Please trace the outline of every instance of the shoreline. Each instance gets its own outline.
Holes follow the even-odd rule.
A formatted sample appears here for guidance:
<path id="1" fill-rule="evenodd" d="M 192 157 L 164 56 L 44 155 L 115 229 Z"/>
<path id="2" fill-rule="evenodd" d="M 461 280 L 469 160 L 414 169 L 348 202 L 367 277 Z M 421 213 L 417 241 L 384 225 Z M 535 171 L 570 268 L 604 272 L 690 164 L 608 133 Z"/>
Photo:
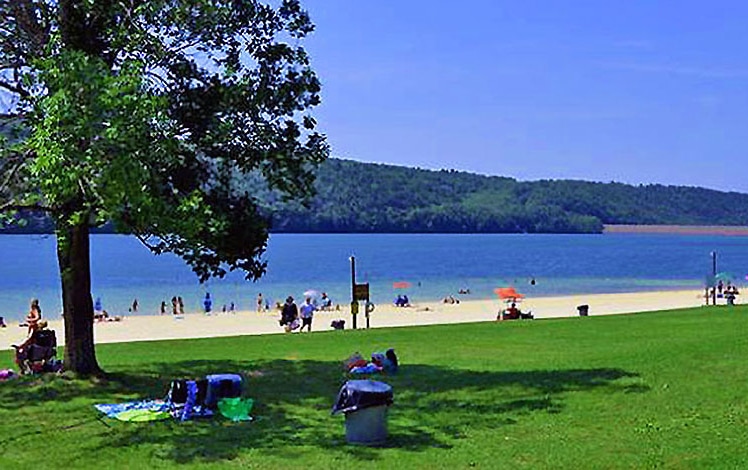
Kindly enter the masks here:
<path id="1" fill-rule="evenodd" d="M 180 318 L 169 315 L 141 315 L 125 317 L 122 322 L 98 322 L 93 325 L 96 344 L 145 341 L 240 336 L 284 333 L 278 322 L 279 312 L 272 309 L 264 312 L 240 311 L 236 313 L 186 314 Z M 699 290 L 668 290 L 660 291 L 575 295 L 526 298 L 519 306 L 524 312 L 531 311 L 537 320 L 578 316 L 577 305 L 589 305 L 589 316 L 598 316 L 695 307 L 703 305 L 704 292 Z M 463 300 L 458 304 L 446 304 L 442 302 L 421 302 L 407 308 L 399 308 L 392 305 L 377 305 L 370 318 L 372 328 L 393 327 L 495 321 L 498 310 L 506 305 L 497 299 L 477 299 L 473 300 Z M 330 321 L 344 318 L 346 329 L 351 328 L 351 317 L 347 304 L 338 311 L 319 311 L 315 313 L 313 327 L 314 331 L 331 331 Z M 10 323 L 7 328 L 0 329 L 0 349 L 10 349 L 12 344 L 18 344 L 24 340 L 26 329 Z M 64 345 L 64 329 L 61 319 L 49 320 L 49 327 L 57 332 L 58 346 Z M 358 327 L 365 326 L 366 319 L 362 312 L 357 319 Z"/>
<path id="2" fill-rule="evenodd" d="M 602 234 L 658 234 L 681 235 L 714 235 L 737 236 L 748 236 L 748 226 L 732 226 L 710 225 L 652 225 L 620 224 L 606 224 L 603 228 Z"/>

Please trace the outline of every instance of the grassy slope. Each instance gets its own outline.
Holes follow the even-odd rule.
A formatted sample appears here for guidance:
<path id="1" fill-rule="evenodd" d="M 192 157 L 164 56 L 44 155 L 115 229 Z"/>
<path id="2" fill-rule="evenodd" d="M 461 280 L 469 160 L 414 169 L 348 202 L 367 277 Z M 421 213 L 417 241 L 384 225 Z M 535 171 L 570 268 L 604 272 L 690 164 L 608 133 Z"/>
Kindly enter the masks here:
<path id="1" fill-rule="evenodd" d="M 488 323 L 283 336 L 261 336 L 149 343 L 102 345 L 98 348 L 101 364 L 113 374 L 109 381 L 97 384 L 51 377 L 0 384 L 0 437 L 3 468 L 38 468 L 39 459 L 51 459 L 63 468 L 163 468 L 186 464 L 218 468 L 237 466 L 263 468 L 307 467 L 426 468 L 580 468 L 638 468 L 660 466 L 675 468 L 735 468 L 748 466 L 746 387 L 748 340 L 748 307 L 711 308 L 621 316 L 566 319 L 518 323 Z M 92 404 L 163 396 L 170 378 L 236 371 L 251 374 L 247 393 L 256 399 L 257 422 L 234 424 L 221 419 L 184 423 L 125 423 L 97 420 Z M 343 380 L 339 362 L 354 351 L 369 352 L 395 346 L 404 364 L 401 374 L 385 379 L 394 386 L 396 402 L 390 413 L 390 445 L 380 449 L 344 446 L 343 417 L 331 417 L 328 411 Z"/>

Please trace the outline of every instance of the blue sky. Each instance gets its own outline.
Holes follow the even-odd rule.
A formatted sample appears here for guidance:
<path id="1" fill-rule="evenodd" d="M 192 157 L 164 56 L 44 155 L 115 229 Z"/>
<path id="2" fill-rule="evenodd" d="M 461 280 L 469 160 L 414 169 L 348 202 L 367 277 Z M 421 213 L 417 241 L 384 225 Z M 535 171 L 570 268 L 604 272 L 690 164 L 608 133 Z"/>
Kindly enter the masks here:
<path id="1" fill-rule="evenodd" d="M 528 180 L 559 178 L 698 186 L 748 193 L 748 1 L 731 1 L 549 0 L 399 1 L 307 0 L 305 4 L 318 28 L 306 44 L 323 85 L 323 103 L 315 114 L 337 157 L 434 169 L 448 168 Z"/>

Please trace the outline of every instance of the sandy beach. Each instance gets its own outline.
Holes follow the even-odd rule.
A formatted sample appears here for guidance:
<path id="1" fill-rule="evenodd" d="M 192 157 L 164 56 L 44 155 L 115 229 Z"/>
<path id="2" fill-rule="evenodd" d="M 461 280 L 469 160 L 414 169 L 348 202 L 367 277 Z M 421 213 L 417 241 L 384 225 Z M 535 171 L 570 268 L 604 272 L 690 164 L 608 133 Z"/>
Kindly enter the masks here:
<path id="1" fill-rule="evenodd" d="M 187 314 L 180 318 L 169 315 L 159 316 L 130 316 L 119 322 L 101 322 L 94 325 L 97 343 L 107 343 L 212 337 L 269 334 L 283 334 L 278 324 L 279 312 L 272 310 L 267 312 L 255 312 L 219 313 L 208 316 L 201 314 Z M 692 290 L 583 295 L 533 298 L 525 299 L 520 305 L 522 311 L 532 311 L 537 320 L 553 318 L 578 316 L 577 305 L 588 304 L 590 316 L 608 315 L 703 306 L 703 291 Z M 392 305 L 378 305 L 369 318 L 372 328 L 488 321 L 495 321 L 497 311 L 505 305 L 497 299 L 472 299 L 468 296 L 463 296 L 459 304 L 447 304 L 439 302 L 418 303 L 408 308 L 398 308 Z M 313 329 L 317 331 L 328 331 L 332 320 L 345 319 L 347 328 L 351 328 L 351 318 L 348 306 L 342 307 L 340 311 L 322 311 L 315 314 Z M 22 341 L 27 330 L 12 324 L 0 330 L 0 347 L 7 348 Z M 64 343 L 64 330 L 61 320 L 51 320 L 48 325 L 57 331 L 59 343 Z M 364 314 L 358 314 L 358 328 L 366 326 Z"/>

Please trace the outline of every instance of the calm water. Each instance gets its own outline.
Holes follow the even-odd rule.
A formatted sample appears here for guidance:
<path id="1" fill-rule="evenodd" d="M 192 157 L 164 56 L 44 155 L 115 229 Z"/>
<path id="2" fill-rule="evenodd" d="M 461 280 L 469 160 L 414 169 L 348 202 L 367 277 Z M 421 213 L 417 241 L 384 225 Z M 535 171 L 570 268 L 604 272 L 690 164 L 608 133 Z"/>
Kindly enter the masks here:
<path id="1" fill-rule="evenodd" d="M 104 308 L 113 314 L 126 313 L 134 297 L 139 300 L 141 313 L 157 313 L 160 302 L 176 295 L 184 296 L 187 311 L 199 311 L 205 291 L 210 291 L 215 300 L 214 309 L 233 301 L 239 309 L 252 309 L 258 292 L 273 301 L 281 300 L 290 294 L 298 299 L 306 289 L 326 290 L 336 302 L 347 303 L 350 295 L 350 255 L 356 256 L 358 282 L 370 282 L 374 303 L 390 302 L 399 292 L 391 288 L 394 281 L 410 281 L 412 286 L 407 292 L 413 300 L 433 300 L 469 287 L 472 293 L 468 298 L 491 298 L 494 287 L 512 285 L 530 296 L 579 293 L 617 292 L 701 287 L 711 267 L 711 251 L 718 251 L 718 270 L 733 273 L 743 284 L 748 270 L 748 237 L 610 234 L 606 235 L 368 235 L 280 235 L 272 235 L 265 258 L 268 262 L 268 273 L 259 283 L 246 282 L 238 272 L 200 286 L 191 270 L 172 255 L 154 256 L 133 237 L 113 235 L 92 236 L 92 269 L 93 295 L 102 297 Z M 60 316 L 60 293 L 54 237 L 1 235 L 0 245 L 0 315 L 17 320 L 25 314 L 30 296 L 39 297 L 46 317 Z"/>

